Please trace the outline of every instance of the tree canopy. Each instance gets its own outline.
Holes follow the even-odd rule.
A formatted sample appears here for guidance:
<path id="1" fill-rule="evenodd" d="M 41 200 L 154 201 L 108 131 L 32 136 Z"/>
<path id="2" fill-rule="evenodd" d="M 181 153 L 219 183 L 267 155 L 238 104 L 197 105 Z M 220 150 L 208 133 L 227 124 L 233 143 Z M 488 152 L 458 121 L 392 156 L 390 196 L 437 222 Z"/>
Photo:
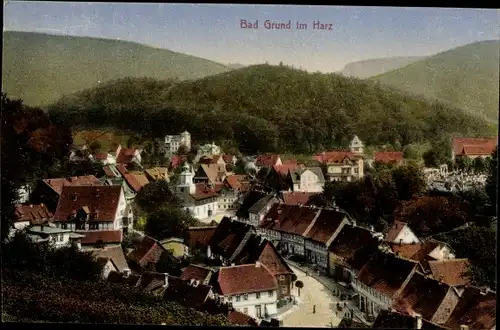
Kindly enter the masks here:
<path id="1" fill-rule="evenodd" d="M 159 240 L 172 237 L 182 237 L 183 232 L 190 226 L 196 226 L 198 222 L 185 210 L 179 207 L 163 206 L 148 214 L 146 224 L 144 230 L 146 234 Z"/>

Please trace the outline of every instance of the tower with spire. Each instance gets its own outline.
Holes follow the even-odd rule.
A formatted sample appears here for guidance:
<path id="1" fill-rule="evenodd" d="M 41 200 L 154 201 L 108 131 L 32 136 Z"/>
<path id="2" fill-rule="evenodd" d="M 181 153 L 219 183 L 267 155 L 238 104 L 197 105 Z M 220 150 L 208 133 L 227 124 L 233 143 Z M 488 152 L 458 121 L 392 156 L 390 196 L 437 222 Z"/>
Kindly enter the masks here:
<path id="1" fill-rule="evenodd" d="M 356 134 L 350 144 L 350 151 L 355 154 L 360 155 L 362 155 L 364 151 L 364 146 L 362 142 L 358 137 Z"/>
<path id="2" fill-rule="evenodd" d="M 180 174 L 179 179 L 179 183 L 177 186 L 177 190 L 179 193 L 188 194 L 194 194 L 196 190 L 196 186 L 194 183 L 194 172 L 191 167 L 186 161 L 183 165 L 183 170 Z"/>

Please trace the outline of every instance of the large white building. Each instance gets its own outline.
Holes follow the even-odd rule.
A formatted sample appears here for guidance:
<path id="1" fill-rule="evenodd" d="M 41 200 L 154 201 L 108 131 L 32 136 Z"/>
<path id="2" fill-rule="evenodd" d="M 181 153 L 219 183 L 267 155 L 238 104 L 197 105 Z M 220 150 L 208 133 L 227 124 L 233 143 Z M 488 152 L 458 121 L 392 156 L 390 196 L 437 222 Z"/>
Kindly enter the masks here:
<path id="1" fill-rule="evenodd" d="M 169 156 L 174 155 L 178 150 L 181 146 L 185 146 L 189 152 L 190 149 L 191 151 L 191 136 L 189 132 L 185 131 L 184 132 L 178 135 L 166 135 L 164 139 L 162 148 L 165 154 Z"/>

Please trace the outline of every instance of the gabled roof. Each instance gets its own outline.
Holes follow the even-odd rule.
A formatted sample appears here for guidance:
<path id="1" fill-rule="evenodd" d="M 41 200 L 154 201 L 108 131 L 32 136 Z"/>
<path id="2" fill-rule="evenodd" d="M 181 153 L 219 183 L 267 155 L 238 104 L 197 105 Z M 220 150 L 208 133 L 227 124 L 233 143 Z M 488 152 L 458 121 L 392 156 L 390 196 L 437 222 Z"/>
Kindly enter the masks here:
<path id="1" fill-rule="evenodd" d="M 428 255 L 435 249 L 440 246 L 447 246 L 447 244 L 433 239 L 428 239 L 423 241 L 420 248 L 414 255 L 409 258 L 420 263 L 425 270 L 429 270 L 429 264 L 428 262 L 435 259 Z"/>
<path id="2" fill-rule="evenodd" d="M 255 163 L 257 166 L 261 166 L 270 167 L 277 164 L 278 160 L 279 158 L 280 160 L 280 156 L 275 154 L 264 154 L 262 155 L 258 155 L 255 161 Z"/>
<path id="3" fill-rule="evenodd" d="M 453 329 L 458 329 L 462 325 L 467 325 L 469 329 L 480 330 L 492 329 L 496 324 L 496 294 L 491 292 L 484 294 L 477 287 L 466 287 L 466 288 L 461 298 L 449 318 L 444 325 Z"/>
<path id="4" fill-rule="evenodd" d="M 261 198 L 248 209 L 248 212 L 253 214 L 257 214 L 262 211 L 265 207 L 274 197 L 275 196 L 270 195 L 268 195 Z"/>
<path id="5" fill-rule="evenodd" d="M 103 249 L 95 250 L 92 252 L 98 257 L 102 257 L 111 259 L 119 271 L 122 272 L 126 269 L 129 269 L 123 250 L 121 246 L 118 246 L 114 247 L 108 247 Z"/>
<path id="6" fill-rule="evenodd" d="M 310 199 L 314 196 L 319 194 L 320 193 L 302 192 L 283 192 L 282 197 L 283 195 L 283 203 L 287 205 L 307 205 Z"/>
<path id="7" fill-rule="evenodd" d="M 80 234 L 85 235 L 81 240 L 81 245 L 92 245 L 97 244 L 100 240 L 104 244 L 111 244 L 115 243 L 118 244 L 122 242 L 123 238 L 123 234 L 122 230 L 108 230 L 104 231 L 75 231 Z"/>
<path id="8" fill-rule="evenodd" d="M 257 191 L 253 190 L 248 192 L 248 193 L 244 198 L 241 207 L 236 211 L 236 215 L 241 218 L 248 218 L 249 216 L 248 212 L 251 207 L 258 201 L 263 197 L 267 195 L 265 192 Z"/>
<path id="9" fill-rule="evenodd" d="M 385 310 L 381 310 L 378 315 L 371 328 L 380 329 L 417 329 L 417 319 L 414 317 L 394 311 Z M 425 320 L 422 320 L 421 330 L 449 330 L 448 328 Z"/>
<path id="10" fill-rule="evenodd" d="M 227 217 L 224 217 L 218 225 L 209 242 L 210 247 L 212 252 L 223 256 L 228 258 L 232 256 L 238 247 L 239 247 L 247 233 L 254 230 L 251 226 L 238 221 L 234 221 Z"/>
<path id="11" fill-rule="evenodd" d="M 138 152 L 138 149 L 134 148 L 121 148 L 121 149 L 116 159 L 116 163 L 121 164 L 130 164 L 135 156 L 136 152 Z"/>
<path id="12" fill-rule="evenodd" d="M 416 268 L 418 264 L 416 262 L 399 258 L 390 253 L 377 252 L 372 257 L 360 270 L 358 276 L 358 280 L 364 284 L 391 298 L 400 290 L 403 284 Z"/>
<path id="13" fill-rule="evenodd" d="M 193 279 L 202 282 L 206 280 L 208 276 L 212 273 L 212 270 L 208 268 L 200 266 L 194 265 L 189 265 L 189 266 L 185 268 L 180 277 L 183 280 L 189 280 Z"/>
<path id="14" fill-rule="evenodd" d="M 301 168 L 298 168 L 290 172 L 291 177 L 293 182 L 300 182 L 300 177 L 301 179 L 302 174 L 309 170 L 310 171 L 315 174 L 318 178 L 318 182 L 320 183 L 324 183 L 325 181 L 323 173 L 321 168 L 319 167 L 305 167 Z"/>
<path id="15" fill-rule="evenodd" d="M 347 267 L 357 270 L 360 270 L 378 250 L 378 240 L 373 236 L 369 230 L 359 227 L 349 225 L 345 225 L 330 246 L 328 250 L 343 259 L 337 261 Z"/>
<path id="16" fill-rule="evenodd" d="M 433 260 L 429 261 L 429 267 L 431 271 L 432 275 L 435 279 L 447 284 L 451 286 L 458 286 L 470 284 L 471 281 L 467 274 L 469 269 L 470 263 L 468 259 L 453 259 L 449 260 Z"/>
<path id="17" fill-rule="evenodd" d="M 394 253 L 399 256 L 410 259 L 422 248 L 422 243 L 412 244 L 404 244 L 392 243 L 388 243 L 389 246 Z"/>
<path id="18" fill-rule="evenodd" d="M 378 152 L 374 152 L 373 159 L 375 161 L 385 163 L 396 163 L 400 162 L 404 160 L 403 152 L 394 152 L 384 151 L 380 151 Z"/>
<path id="19" fill-rule="evenodd" d="M 197 309 L 201 307 L 205 302 L 208 298 L 209 294 L 212 289 L 210 286 L 202 284 L 193 285 L 188 281 L 183 280 L 177 277 L 172 276 L 168 275 L 168 284 L 163 294 L 163 298 L 168 301 L 173 301 L 177 302 L 182 305 L 190 308 Z"/>
<path id="20" fill-rule="evenodd" d="M 385 241 L 389 242 L 393 242 L 405 227 L 408 227 L 407 223 L 398 221 L 394 221 L 391 227 L 387 233 L 385 237 Z"/>
<path id="21" fill-rule="evenodd" d="M 453 138 L 453 151 L 455 155 L 463 154 L 464 148 L 467 155 L 491 155 L 498 144 L 498 137 L 491 137 L 487 138 Z"/>
<path id="22" fill-rule="evenodd" d="M 148 271 L 142 273 L 139 283 L 139 288 L 144 292 L 156 295 L 160 295 L 164 293 L 167 285 L 169 281 L 168 274 Z"/>
<path id="23" fill-rule="evenodd" d="M 304 235 L 307 229 L 314 219 L 319 211 L 320 210 L 307 207 L 303 207 L 292 205 L 278 204 L 274 204 L 265 216 L 263 222 L 260 226 L 261 228 L 274 230 L 290 234 L 300 235 Z"/>
<path id="24" fill-rule="evenodd" d="M 201 248 L 205 248 L 208 246 L 209 242 L 217 227 L 213 226 L 208 227 L 191 227 L 187 229 L 184 233 L 184 238 L 186 243 L 190 249 L 196 248 L 198 246 Z"/>
<path id="25" fill-rule="evenodd" d="M 90 221 L 105 222 L 113 222 L 118 208 L 118 204 L 122 191 L 122 186 L 110 186 L 104 185 L 102 186 L 64 186 L 60 197 L 57 206 L 54 216 L 54 221 L 67 221 L 77 212 L 82 208 L 86 207 L 92 215 Z"/>
<path id="26" fill-rule="evenodd" d="M 347 214 L 344 212 L 333 210 L 326 209 L 322 209 L 319 214 L 311 228 L 305 236 L 305 237 L 322 244 L 326 245 L 340 226 L 343 220 L 347 218 Z"/>
<path id="27" fill-rule="evenodd" d="M 433 317 L 442 303 L 450 288 L 449 286 L 433 279 L 416 272 L 394 302 L 393 307 L 402 313 L 406 313 L 412 315 L 412 313 L 417 313 L 427 320 L 432 320 Z"/>
<path id="28" fill-rule="evenodd" d="M 222 165 L 215 163 L 211 163 L 209 164 L 201 164 L 197 171 L 196 175 L 195 173 L 195 178 L 206 176 L 210 182 L 215 184 L 216 182 L 220 182 L 222 178 L 226 175 L 226 170 L 224 165 Z"/>
<path id="29" fill-rule="evenodd" d="M 134 172 L 130 172 L 136 179 L 139 184 L 143 187 L 149 183 L 149 181 L 146 176 L 142 171 L 132 171 Z"/>
<path id="30" fill-rule="evenodd" d="M 171 169 L 175 169 L 181 165 L 187 160 L 187 156 L 185 156 L 173 155 L 170 161 L 170 167 Z"/>
<path id="31" fill-rule="evenodd" d="M 194 194 L 190 195 L 197 201 L 215 197 L 219 196 L 215 190 L 204 183 L 198 183 L 194 185 L 196 189 Z"/>
<path id="32" fill-rule="evenodd" d="M 251 317 L 236 310 L 233 310 L 229 312 L 228 317 L 229 321 L 234 324 L 238 325 L 247 326 L 258 326 L 258 323 Z"/>
<path id="33" fill-rule="evenodd" d="M 35 205 L 31 204 L 15 204 L 15 213 L 16 217 L 15 222 L 30 222 L 31 225 L 43 224 L 51 219 L 53 215 L 47 208 L 44 204 L 39 204 Z"/>
<path id="34" fill-rule="evenodd" d="M 122 164 L 117 164 L 116 167 L 126 182 L 131 188 L 135 193 L 136 193 L 141 190 L 143 186 L 132 173 L 129 172 L 126 167 Z"/>
<path id="35" fill-rule="evenodd" d="M 329 151 L 327 152 L 323 152 L 319 154 L 313 155 L 312 160 L 320 161 L 318 162 L 323 163 L 341 163 L 344 159 L 348 159 L 352 161 L 356 160 L 355 159 L 355 154 L 349 151 Z"/>
<path id="36" fill-rule="evenodd" d="M 224 181 L 228 188 L 233 189 L 241 189 L 242 185 L 243 184 L 241 183 L 246 181 L 246 175 L 230 175 L 226 177 Z"/>
<path id="37" fill-rule="evenodd" d="M 127 258 L 141 266 L 145 266 L 149 262 L 156 263 L 159 259 L 165 250 L 156 240 L 148 236 L 143 236 L 134 243 L 134 249 L 128 253 Z"/>
<path id="38" fill-rule="evenodd" d="M 93 175 L 86 176 L 77 176 L 65 178 L 60 178 L 44 179 L 43 182 L 53 189 L 59 196 L 62 192 L 63 186 L 100 186 L 104 184 L 101 181 Z"/>
<path id="39" fill-rule="evenodd" d="M 299 165 L 295 163 L 294 165 L 293 163 L 291 164 L 273 165 L 272 167 L 275 172 L 282 175 L 288 175 L 289 172 L 291 172 L 295 171 L 299 169 Z"/>
<path id="40" fill-rule="evenodd" d="M 169 180 L 168 173 L 168 169 L 165 167 L 153 167 L 155 168 L 150 168 L 145 170 L 146 175 L 152 180 Z"/>
<path id="41" fill-rule="evenodd" d="M 271 290 L 277 290 L 278 284 L 275 278 L 267 268 L 265 265 L 259 264 L 250 264 L 248 265 L 242 265 L 226 267 L 221 267 L 218 272 L 217 282 L 220 290 L 220 294 L 225 296 L 232 295 L 266 291 Z"/>

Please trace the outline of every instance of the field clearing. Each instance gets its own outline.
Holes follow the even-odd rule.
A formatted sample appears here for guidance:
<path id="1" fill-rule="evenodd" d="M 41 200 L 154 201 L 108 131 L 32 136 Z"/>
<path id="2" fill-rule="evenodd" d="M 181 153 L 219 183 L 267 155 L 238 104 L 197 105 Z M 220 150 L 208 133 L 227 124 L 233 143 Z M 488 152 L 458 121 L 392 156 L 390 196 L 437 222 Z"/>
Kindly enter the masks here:
<path id="1" fill-rule="evenodd" d="M 78 130 L 73 132 L 73 143 L 76 145 L 80 145 L 87 144 L 88 147 L 92 142 L 96 141 L 101 144 L 101 152 L 108 151 L 111 146 L 115 143 L 120 144 L 124 147 L 127 147 L 130 137 L 140 137 L 133 133 L 113 130 L 104 130 L 100 129 L 98 130 Z M 140 143 L 133 143 L 136 145 L 140 145 Z"/>

